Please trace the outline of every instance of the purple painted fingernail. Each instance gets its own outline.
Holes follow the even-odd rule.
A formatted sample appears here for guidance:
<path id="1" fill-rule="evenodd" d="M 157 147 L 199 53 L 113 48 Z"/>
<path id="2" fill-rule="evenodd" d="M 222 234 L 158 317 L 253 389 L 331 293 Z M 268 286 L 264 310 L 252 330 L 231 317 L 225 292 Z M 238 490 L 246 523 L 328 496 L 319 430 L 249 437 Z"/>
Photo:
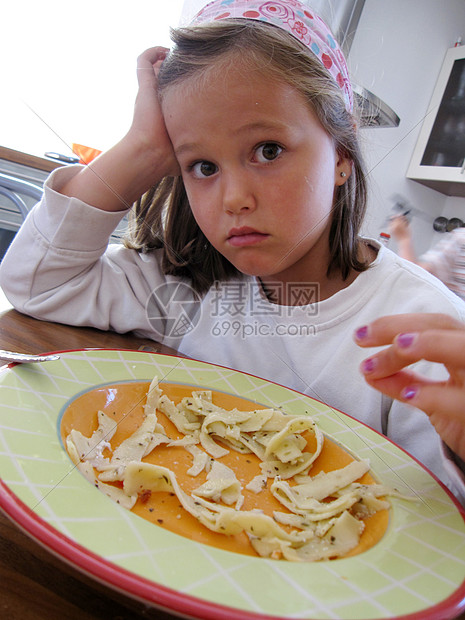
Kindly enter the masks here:
<path id="1" fill-rule="evenodd" d="M 366 338 L 368 334 L 368 326 L 362 326 L 356 330 L 355 335 L 358 340 L 362 340 Z"/>
<path id="2" fill-rule="evenodd" d="M 362 362 L 361 367 L 362 371 L 364 374 L 368 374 L 374 371 L 376 366 L 375 360 L 372 358 L 368 358 Z"/>
<path id="3" fill-rule="evenodd" d="M 397 336 L 396 340 L 398 344 L 401 348 L 406 348 L 410 347 L 413 343 L 416 337 L 416 333 L 402 333 Z"/>
<path id="4" fill-rule="evenodd" d="M 413 399 L 417 394 L 418 393 L 418 389 L 414 387 L 409 386 L 409 387 L 404 388 L 401 393 L 401 397 L 404 399 L 409 400 Z"/>

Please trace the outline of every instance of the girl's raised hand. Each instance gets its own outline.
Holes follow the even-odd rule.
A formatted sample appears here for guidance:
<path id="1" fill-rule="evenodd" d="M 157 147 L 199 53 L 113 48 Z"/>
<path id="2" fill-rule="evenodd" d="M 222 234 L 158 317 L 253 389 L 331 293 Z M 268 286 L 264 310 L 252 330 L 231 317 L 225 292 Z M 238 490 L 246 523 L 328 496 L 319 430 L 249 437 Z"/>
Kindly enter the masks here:
<path id="1" fill-rule="evenodd" d="M 159 166 L 161 153 L 164 162 L 164 169 L 160 171 L 162 176 L 179 174 L 178 166 L 169 137 L 167 133 L 157 93 L 157 78 L 161 65 L 169 50 L 163 47 L 155 47 L 147 50 L 140 55 L 137 62 L 137 76 L 139 88 L 135 103 L 133 121 L 126 138 L 133 141 L 148 153 L 153 152 Z"/>
<path id="2" fill-rule="evenodd" d="M 461 458 L 465 460 L 465 325 L 448 316 L 439 314 L 406 314 L 383 317 L 368 325 L 359 328 L 355 333 L 354 337 L 357 344 L 362 347 L 389 346 L 361 362 L 361 370 L 368 384 L 387 395 L 423 410 L 429 417 L 436 430 L 446 444 Z M 432 381 L 417 374 L 407 367 L 422 359 L 443 364 L 449 373 L 449 379 L 442 381 Z"/>
<path id="3" fill-rule="evenodd" d="M 63 194 L 80 199 L 88 204 L 105 211 L 118 211 L 129 208 L 140 196 L 166 176 L 177 176 L 179 172 L 172 145 L 167 133 L 157 93 L 157 74 L 168 50 L 160 46 L 146 51 L 138 59 L 138 79 L 139 87 L 136 99 L 133 121 L 127 134 L 113 147 L 102 154 L 69 180 L 60 190 Z"/>

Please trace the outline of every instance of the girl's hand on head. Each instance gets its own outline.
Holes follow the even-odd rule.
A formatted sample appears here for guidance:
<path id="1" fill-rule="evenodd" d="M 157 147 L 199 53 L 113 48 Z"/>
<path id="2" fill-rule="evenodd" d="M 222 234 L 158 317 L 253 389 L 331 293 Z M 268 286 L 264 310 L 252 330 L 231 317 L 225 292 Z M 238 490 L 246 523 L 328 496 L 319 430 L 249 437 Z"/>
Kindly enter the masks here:
<path id="1" fill-rule="evenodd" d="M 136 100 L 133 122 L 127 134 L 113 147 L 98 157 L 67 182 L 60 190 L 64 195 L 78 198 L 88 204 L 105 211 L 117 211 L 128 208 L 142 195 L 165 176 L 178 176 L 179 170 L 171 142 L 167 133 L 157 94 L 157 74 L 168 50 L 164 48 L 158 47 L 146 51 L 138 58 L 138 76 L 139 88 Z"/>
<path id="2" fill-rule="evenodd" d="M 465 325 L 448 316 L 439 314 L 405 314 L 383 317 L 366 326 L 359 328 L 355 333 L 354 337 L 357 344 L 362 347 L 388 346 L 362 362 L 361 370 L 368 384 L 387 395 L 423 410 L 429 417 L 436 430 L 443 440 L 456 454 L 465 460 Z M 409 369 L 410 365 L 422 359 L 443 364 L 449 373 L 449 378 L 444 381 L 433 381 L 421 376 Z"/>
<path id="3" fill-rule="evenodd" d="M 137 63 L 138 92 L 135 103 L 133 121 L 126 139 L 136 144 L 148 153 L 152 153 L 157 167 L 157 172 L 161 172 L 161 176 L 175 176 L 180 174 L 178 164 L 174 154 L 173 148 L 167 132 L 157 92 L 157 78 L 161 65 L 169 50 L 163 47 L 155 47 L 147 50 L 139 56 Z M 163 170 L 159 171 L 162 164 Z"/>

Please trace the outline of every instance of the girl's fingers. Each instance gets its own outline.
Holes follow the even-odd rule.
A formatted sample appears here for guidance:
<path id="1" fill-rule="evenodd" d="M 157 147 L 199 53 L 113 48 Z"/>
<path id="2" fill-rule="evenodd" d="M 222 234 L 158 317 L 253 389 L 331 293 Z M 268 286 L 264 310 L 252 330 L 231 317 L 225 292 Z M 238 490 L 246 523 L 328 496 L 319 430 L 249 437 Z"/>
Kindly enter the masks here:
<path id="1" fill-rule="evenodd" d="M 370 385 L 393 398 L 410 404 L 426 413 L 429 417 L 432 424 L 445 443 L 458 455 L 465 460 L 465 388 L 440 382 L 436 383 L 410 377 L 412 381 L 406 375 L 401 377 L 395 376 L 378 380 L 368 380 Z"/>
<path id="2" fill-rule="evenodd" d="M 449 369 L 456 369 L 458 373 L 454 373 L 454 379 L 465 375 L 465 330 L 430 330 L 423 332 L 408 332 L 399 334 L 395 337 L 393 345 L 379 352 L 362 362 L 361 371 L 366 375 L 376 378 L 386 377 L 397 372 L 403 368 L 422 359 L 443 364 Z"/>
<path id="3" fill-rule="evenodd" d="M 463 459 L 465 459 L 465 326 L 449 316 L 438 314 L 407 314 L 381 318 L 357 330 L 354 339 L 361 347 L 373 347 L 390 345 L 365 360 L 361 365 L 366 381 L 374 388 L 394 399 L 406 402 L 426 413 L 438 433 L 446 444 Z M 414 373 L 408 366 L 420 360 L 426 360 L 443 364 L 449 372 L 449 380 L 441 382 L 431 381 Z"/>
<path id="4" fill-rule="evenodd" d="M 153 47 L 146 50 L 141 54 L 139 56 L 137 60 L 138 65 L 146 66 L 148 64 L 153 64 L 159 60 L 164 60 L 169 52 L 168 48 L 161 46 L 156 46 L 158 47 Z"/>
<path id="5" fill-rule="evenodd" d="M 405 314 L 386 316 L 376 320 L 368 325 L 362 326 L 355 331 L 354 338 L 357 344 L 362 347 L 370 347 L 391 344 L 396 336 L 401 333 L 418 332 L 422 332 L 431 329 L 460 330 L 464 329 L 463 325 L 448 315 L 428 313 L 423 313 L 419 314 Z"/>
<path id="6" fill-rule="evenodd" d="M 169 51 L 168 48 L 160 47 L 155 47 L 147 50 L 140 55 L 137 60 L 137 78 L 140 87 L 146 85 L 153 86 L 155 83 L 156 69 L 158 68 L 166 57 Z"/>
<path id="7" fill-rule="evenodd" d="M 444 386 L 445 382 L 435 382 L 419 375 L 410 369 L 406 369 L 384 376 L 376 377 L 369 373 L 364 376 L 369 385 L 385 394 L 391 398 L 408 402 L 413 397 L 407 393 L 415 385 L 417 389 L 432 385 L 439 385 Z"/>

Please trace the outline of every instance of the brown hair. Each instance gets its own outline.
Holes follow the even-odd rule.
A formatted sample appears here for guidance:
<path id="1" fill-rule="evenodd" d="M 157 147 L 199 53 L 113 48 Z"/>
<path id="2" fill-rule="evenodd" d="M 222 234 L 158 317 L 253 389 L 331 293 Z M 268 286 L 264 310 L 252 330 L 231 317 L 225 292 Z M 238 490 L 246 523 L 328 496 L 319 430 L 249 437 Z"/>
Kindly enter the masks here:
<path id="1" fill-rule="evenodd" d="M 327 275 L 339 273 L 345 280 L 353 268 L 360 272 L 368 267 L 358 259 L 359 231 L 365 214 L 367 187 L 354 118 L 346 109 L 341 90 L 321 64 L 306 47 L 288 33 L 274 26 L 251 20 L 224 20 L 205 25 L 174 30 L 172 36 L 175 46 L 164 62 L 159 74 L 159 92 L 161 99 L 166 88 L 194 76 L 200 78 L 216 66 L 215 62 L 221 60 L 228 62 L 236 53 L 247 66 L 259 67 L 274 79 L 287 82 L 303 96 L 335 143 L 338 154 L 352 161 L 352 173 L 344 184 L 336 188 L 329 239 L 330 257 Z M 144 252 L 163 247 L 162 267 L 165 273 L 189 279 L 194 289 L 200 293 L 205 293 L 215 281 L 228 279 L 239 275 L 239 271 L 209 243 L 193 217 L 181 177 L 166 177 L 146 194 L 135 204 L 128 235 L 125 242 L 128 247 Z"/>

